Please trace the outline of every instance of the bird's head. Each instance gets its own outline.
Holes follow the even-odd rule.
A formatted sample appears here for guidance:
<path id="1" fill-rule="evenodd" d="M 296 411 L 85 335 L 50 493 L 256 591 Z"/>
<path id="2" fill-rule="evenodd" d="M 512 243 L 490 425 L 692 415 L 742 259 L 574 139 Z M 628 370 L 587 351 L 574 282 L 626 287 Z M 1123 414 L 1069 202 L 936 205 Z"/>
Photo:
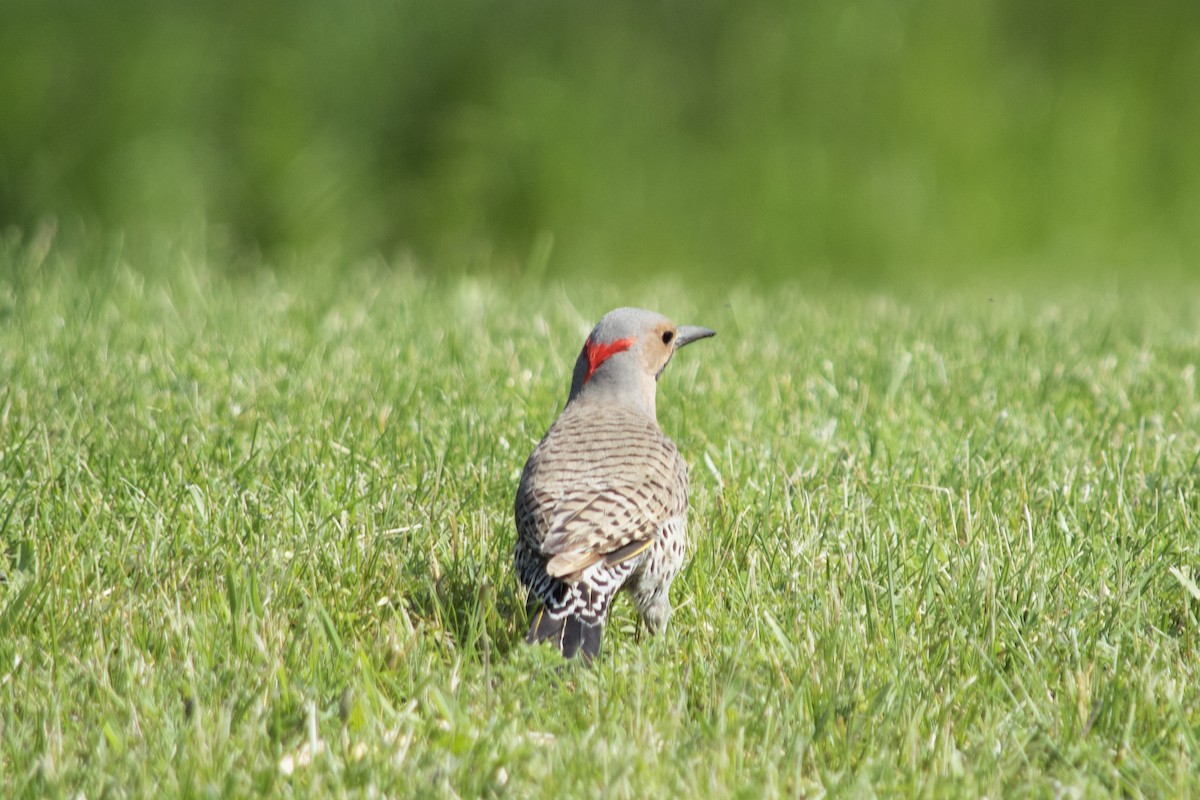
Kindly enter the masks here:
<path id="1" fill-rule="evenodd" d="M 586 340 L 575 366 L 569 402 L 579 397 L 604 397 L 639 406 L 655 417 L 655 383 L 676 351 L 691 342 L 716 335 L 715 331 L 698 326 L 676 325 L 663 315 L 648 310 L 626 307 L 611 311 L 600 320 Z"/>

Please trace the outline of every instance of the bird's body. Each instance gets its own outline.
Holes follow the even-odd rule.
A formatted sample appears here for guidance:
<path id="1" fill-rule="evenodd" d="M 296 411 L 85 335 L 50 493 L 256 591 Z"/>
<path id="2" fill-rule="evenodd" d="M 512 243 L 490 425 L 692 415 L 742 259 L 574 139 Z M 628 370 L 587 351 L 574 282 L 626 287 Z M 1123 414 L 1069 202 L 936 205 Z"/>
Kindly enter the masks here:
<path id="1" fill-rule="evenodd" d="M 671 614 L 669 588 L 685 557 L 688 479 L 686 465 L 674 444 L 659 428 L 655 414 L 655 382 L 676 348 L 713 333 L 704 328 L 676 327 L 660 315 L 635 309 L 618 309 L 605 317 L 590 336 L 577 362 L 569 403 L 529 457 L 517 491 L 514 514 L 518 535 L 514 558 L 518 578 L 543 605 L 531 623 L 528 641 L 552 641 L 567 658 L 580 651 L 589 659 L 598 653 L 601 633 L 613 596 L 622 589 L 628 590 L 640 615 L 654 633 L 664 629 Z"/>

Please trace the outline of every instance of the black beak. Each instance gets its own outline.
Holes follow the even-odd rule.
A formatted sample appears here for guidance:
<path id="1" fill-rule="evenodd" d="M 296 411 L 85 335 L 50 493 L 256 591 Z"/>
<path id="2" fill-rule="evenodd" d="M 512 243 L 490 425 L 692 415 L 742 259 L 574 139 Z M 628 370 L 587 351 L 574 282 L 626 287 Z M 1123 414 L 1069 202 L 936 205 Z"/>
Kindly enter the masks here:
<path id="1" fill-rule="evenodd" d="M 715 331 L 707 328 L 696 326 L 682 325 L 684 326 L 678 326 L 675 339 L 675 348 L 678 349 L 692 342 L 705 338 L 711 337 L 716 335 Z"/>

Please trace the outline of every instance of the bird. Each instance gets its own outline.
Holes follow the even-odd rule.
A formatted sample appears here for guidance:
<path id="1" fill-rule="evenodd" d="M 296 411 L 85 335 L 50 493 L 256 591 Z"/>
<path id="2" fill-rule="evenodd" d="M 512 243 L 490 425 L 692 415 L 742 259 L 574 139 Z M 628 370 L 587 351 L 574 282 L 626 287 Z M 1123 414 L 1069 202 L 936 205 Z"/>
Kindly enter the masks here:
<path id="1" fill-rule="evenodd" d="M 588 663 L 599 654 L 602 633 L 612 599 L 621 589 L 627 590 L 641 619 L 652 633 L 664 632 L 672 612 L 668 589 L 685 561 L 689 471 L 678 449 L 657 424 L 656 383 L 675 353 L 689 343 L 716 335 L 711 328 L 676 324 L 655 311 L 625 307 L 605 313 L 587 338 L 575 364 L 567 403 L 526 461 L 515 496 L 514 515 L 517 538 L 513 558 L 517 578 L 526 587 L 530 611 L 541 602 L 531 619 L 526 643 L 550 642 L 568 660 L 578 654 Z"/>

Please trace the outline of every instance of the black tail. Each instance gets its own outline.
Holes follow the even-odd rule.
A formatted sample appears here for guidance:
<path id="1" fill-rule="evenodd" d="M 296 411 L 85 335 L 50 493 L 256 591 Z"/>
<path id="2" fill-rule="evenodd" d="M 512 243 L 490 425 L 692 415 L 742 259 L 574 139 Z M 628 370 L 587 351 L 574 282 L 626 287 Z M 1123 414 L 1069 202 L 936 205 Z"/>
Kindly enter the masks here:
<path id="1" fill-rule="evenodd" d="M 536 613 L 532 620 L 526 642 L 530 644 L 547 641 L 552 642 L 566 659 L 580 653 L 585 662 L 590 662 L 599 652 L 602 629 L 602 621 L 589 622 L 579 615 L 570 613 L 557 617 L 549 613 L 543 605 Z"/>

